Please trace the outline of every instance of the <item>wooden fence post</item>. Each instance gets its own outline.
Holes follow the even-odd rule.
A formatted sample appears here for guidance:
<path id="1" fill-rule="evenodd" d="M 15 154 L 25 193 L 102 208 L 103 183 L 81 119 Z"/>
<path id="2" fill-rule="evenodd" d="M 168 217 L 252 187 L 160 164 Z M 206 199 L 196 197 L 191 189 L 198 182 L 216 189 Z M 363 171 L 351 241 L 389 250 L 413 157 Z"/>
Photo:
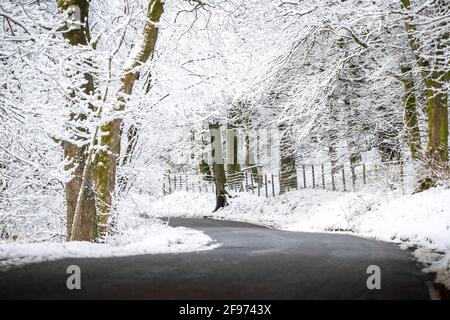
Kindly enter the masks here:
<path id="1" fill-rule="evenodd" d="M 251 186 L 252 192 L 252 194 L 256 193 L 254 191 L 254 181 L 253 174 L 251 171 L 250 175 L 251 183 L 252 188 Z"/>
<path id="2" fill-rule="evenodd" d="M 261 185 L 259 184 L 261 184 L 261 180 L 259 176 L 257 180 L 258 190 L 258 196 L 260 196 L 260 189 Z"/>
<path id="3" fill-rule="evenodd" d="M 331 177 L 332 187 L 332 191 L 335 191 L 336 189 L 334 174 L 334 168 L 332 165 L 331 172 Z"/>
<path id="4" fill-rule="evenodd" d="M 325 176 L 324 169 L 324 165 L 322 162 L 321 166 L 322 176 L 322 188 L 325 189 Z"/>
<path id="5" fill-rule="evenodd" d="M 169 188 L 168 189 L 170 195 L 172 192 L 171 188 L 171 184 L 170 173 L 168 175 L 168 182 Z"/>
<path id="6" fill-rule="evenodd" d="M 355 165 L 353 164 L 350 165 L 352 180 L 352 186 L 354 192 L 356 188 L 356 178 Z"/>
<path id="7" fill-rule="evenodd" d="M 342 173 L 343 189 L 344 193 L 346 190 L 346 186 L 345 175 L 345 171 L 343 166 L 342 169 Z"/>
<path id="8" fill-rule="evenodd" d="M 405 194 L 404 181 L 404 165 L 403 161 L 400 161 L 400 174 L 401 186 L 403 196 Z"/>
<path id="9" fill-rule="evenodd" d="M 245 191 L 248 191 L 248 172 L 246 171 L 244 172 L 245 180 Z"/>
<path id="10" fill-rule="evenodd" d="M 281 171 L 279 171 L 278 179 L 279 185 L 279 194 L 281 194 L 282 190 L 282 182 L 281 175 Z"/>
<path id="11" fill-rule="evenodd" d="M 265 181 L 265 195 L 267 199 L 268 196 L 268 188 L 267 181 L 268 183 L 267 179 L 267 175 L 266 173 L 264 177 Z"/>
<path id="12" fill-rule="evenodd" d="M 271 177 L 272 191 L 272 196 L 275 197 L 275 183 L 274 176 L 272 173 Z"/>
<path id="13" fill-rule="evenodd" d="M 306 173 L 305 166 L 303 163 L 302 167 L 303 179 L 304 184 L 304 188 L 306 188 Z"/>
<path id="14" fill-rule="evenodd" d="M 314 164 L 311 164 L 312 176 L 312 188 L 315 188 L 315 169 Z"/>
<path id="15" fill-rule="evenodd" d="M 362 164 L 363 174 L 363 184 L 365 185 L 367 184 L 366 173 L 366 168 L 365 163 Z"/>
<path id="16" fill-rule="evenodd" d="M 166 188 L 165 181 L 163 181 L 163 196 L 167 195 L 166 194 Z"/>
<path id="17" fill-rule="evenodd" d="M 186 189 L 187 193 L 189 190 L 188 185 L 189 187 L 188 183 L 188 179 L 187 174 L 185 179 Z"/>

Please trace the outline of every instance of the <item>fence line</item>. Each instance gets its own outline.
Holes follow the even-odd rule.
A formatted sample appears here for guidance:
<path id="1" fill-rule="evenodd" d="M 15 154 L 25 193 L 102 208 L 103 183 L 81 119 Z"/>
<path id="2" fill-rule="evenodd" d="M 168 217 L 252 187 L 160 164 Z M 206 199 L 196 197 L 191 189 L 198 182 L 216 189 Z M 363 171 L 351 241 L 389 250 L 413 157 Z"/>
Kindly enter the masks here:
<path id="1" fill-rule="evenodd" d="M 403 161 L 370 164 L 362 163 L 346 166 L 342 165 L 336 166 L 329 164 L 301 164 L 297 166 L 297 175 L 294 179 L 290 178 L 282 181 L 280 173 L 255 173 L 247 169 L 231 174 L 227 174 L 227 189 L 233 192 L 246 192 L 260 196 L 271 197 L 279 196 L 282 190 L 286 192 L 301 189 L 320 189 L 334 191 L 358 191 L 367 188 L 384 188 L 388 190 L 399 190 L 404 194 L 406 190 L 406 178 L 408 174 Z M 204 193 L 215 192 L 214 175 L 192 175 L 175 173 L 164 175 L 162 186 L 163 196 L 180 190 Z"/>

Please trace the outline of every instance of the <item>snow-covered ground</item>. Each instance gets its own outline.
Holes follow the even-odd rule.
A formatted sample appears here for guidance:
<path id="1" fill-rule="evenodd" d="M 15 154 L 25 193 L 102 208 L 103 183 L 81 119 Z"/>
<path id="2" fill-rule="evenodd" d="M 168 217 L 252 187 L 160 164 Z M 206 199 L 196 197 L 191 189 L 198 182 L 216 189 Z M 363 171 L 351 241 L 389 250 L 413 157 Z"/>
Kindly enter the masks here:
<path id="1" fill-rule="evenodd" d="M 293 231 L 322 232 L 342 232 L 355 234 L 369 238 L 399 243 L 403 249 L 410 247 L 416 248 L 413 255 L 427 266 L 424 271 L 437 273 L 436 281 L 443 284 L 450 289 L 450 190 L 443 188 L 436 188 L 425 192 L 412 195 L 398 196 L 388 195 L 384 192 L 359 193 L 351 192 L 346 193 L 321 190 L 299 190 L 274 198 L 259 197 L 246 193 L 237 194 L 230 201 L 230 206 L 211 214 L 214 204 L 214 194 L 177 192 L 145 205 L 153 216 L 211 216 L 217 218 L 245 221 L 272 226 L 281 229 Z"/>
<path id="2" fill-rule="evenodd" d="M 210 250 L 220 245 L 214 242 L 210 237 L 201 231 L 180 227 L 175 228 L 167 225 L 159 219 L 153 219 L 140 210 L 141 204 L 131 199 L 126 199 L 120 206 L 117 221 L 117 230 L 112 236 L 108 237 L 107 242 L 103 244 L 80 241 L 67 242 L 63 241 L 50 241 L 32 242 L 33 239 L 19 234 L 16 241 L 10 240 L 0 240 L 0 270 L 5 270 L 11 267 L 31 263 L 68 258 L 93 258 L 147 254 L 188 252 Z"/>
<path id="3" fill-rule="evenodd" d="M 19 266 L 25 264 L 67 258 L 94 258 L 118 256 L 125 256 L 145 254 L 170 253 L 196 251 L 201 251 L 215 248 L 218 244 L 213 244 L 211 238 L 202 232 L 182 227 L 174 228 L 161 224 L 153 223 L 134 231 L 133 237 L 122 236 L 115 239 L 111 239 L 113 243 L 101 244 L 81 241 L 67 242 L 51 242 L 29 243 L 14 242 L 0 243 L 0 271 L 13 266 Z"/>

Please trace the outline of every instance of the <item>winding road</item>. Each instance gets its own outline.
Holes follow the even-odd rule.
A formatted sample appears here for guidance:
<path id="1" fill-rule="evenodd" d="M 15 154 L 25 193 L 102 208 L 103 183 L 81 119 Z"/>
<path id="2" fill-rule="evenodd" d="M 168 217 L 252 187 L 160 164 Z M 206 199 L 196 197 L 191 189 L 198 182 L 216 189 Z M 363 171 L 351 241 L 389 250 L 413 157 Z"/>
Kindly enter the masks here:
<path id="1" fill-rule="evenodd" d="M 430 299 L 426 278 L 405 251 L 392 244 L 339 234 L 306 233 L 275 230 L 247 223 L 205 219 L 170 218 L 171 226 L 181 226 L 202 230 L 222 245 L 215 250 L 189 253 L 146 255 L 93 259 L 66 259 L 33 264 L 0 272 L 0 299 L 6 299 L 175 299 Z M 66 287 L 66 267 L 73 264 L 80 266 L 82 273 L 82 289 L 69 291 Z M 378 265 L 381 270 L 381 290 L 368 290 L 366 283 L 368 276 L 367 267 L 371 265 Z"/>

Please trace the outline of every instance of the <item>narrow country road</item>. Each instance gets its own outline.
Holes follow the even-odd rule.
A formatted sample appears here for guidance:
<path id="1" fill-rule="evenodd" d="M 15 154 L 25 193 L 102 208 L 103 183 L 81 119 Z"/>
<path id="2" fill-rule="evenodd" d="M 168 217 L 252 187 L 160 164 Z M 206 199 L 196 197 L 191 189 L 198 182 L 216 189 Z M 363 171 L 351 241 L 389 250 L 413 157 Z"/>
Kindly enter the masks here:
<path id="1" fill-rule="evenodd" d="M 27 265 L 0 273 L 0 298 L 76 299 L 80 298 L 95 299 L 101 298 L 144 299 L 429 299 L 429 292 L 426 283 L 426 278 L 408 256 L 409 252 L 400 250 L 396 245 L 345 235 L 289 232 L 270 229 L 246 223 L 203 219 L 172 218 L 169 223 L 173 226 L 183 226 L 204 231 L 216 241 L 222 244 L 220 248 L 210 251 L 190 253 L 147 255 L 94 259 L 67 259 Z M 69 291 L 66 287 L 66 267 L 72 264 L 80 266 L 82 273 L 82 290 Z M 381 290 L 368 290 L 366 284 L 368 276 L 366 272 L 369 265 L 378 265 L 381 269 Z"/>

